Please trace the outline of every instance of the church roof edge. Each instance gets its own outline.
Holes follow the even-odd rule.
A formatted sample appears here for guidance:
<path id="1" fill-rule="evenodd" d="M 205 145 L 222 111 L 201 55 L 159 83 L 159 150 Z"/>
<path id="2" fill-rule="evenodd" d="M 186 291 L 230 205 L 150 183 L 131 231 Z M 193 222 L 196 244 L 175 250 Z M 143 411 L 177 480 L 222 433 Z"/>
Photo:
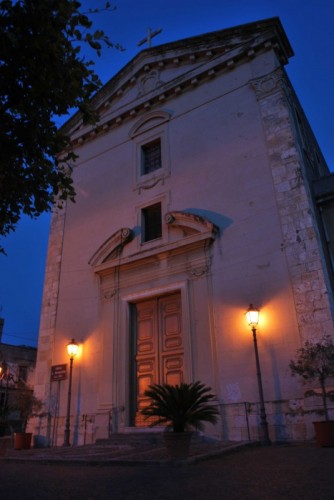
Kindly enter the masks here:
<path id="1" fill-rule="evenodd" d="M 104 94 L 116 86 L 118 81 L 125 77 L 141 60 L 149 56 L 153 56 L 179 49 L 191 48 L 195 49 L 203 45 L 214 44 L 221 45 L 223 40 L 227 40 L 238 36 L 243 37 L 254 35 L 260 32 L 275 32 L 280 42 L 280 47 L 284 54 L 284 58 L 286 62 L 294 53 L 283 27 L 279 17 L 273 17 L 236 26 L 189 37 L 143 49 L 137 54 L 102 86 L 92 98 L 92 104 L 98 106 L 99 102 Z M 82 114 L 78 110 L 61 128 L 69 134 L 72 125 L 76 123 Z"/>

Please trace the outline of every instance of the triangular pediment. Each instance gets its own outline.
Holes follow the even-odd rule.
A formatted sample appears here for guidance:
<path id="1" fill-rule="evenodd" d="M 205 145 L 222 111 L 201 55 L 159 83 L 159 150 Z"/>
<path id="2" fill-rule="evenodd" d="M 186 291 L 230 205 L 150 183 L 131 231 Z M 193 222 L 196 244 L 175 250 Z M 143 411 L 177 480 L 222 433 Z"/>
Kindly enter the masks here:
<path id="1" fill-rule="evenodd" d="M 74 140 L 105 131 L 113 125 L 118 125 L 126 119 L 133 118 L 141 110 L 149 111 L 156 101 L 160 103 L 179 92 L 200 84 L 220 71 L 224 70 L 230 70 L 245 57 L 252 58 L 262 51 L 271 49 L 276 52 L 282 64 L 286 64 L 293 53 L 278 17 L 202 35 L 146 49 L 142 51 L 136 56 L 97 93 L 92 102 L 100 115 L 100 121 L 93 131 L 91 127 L 82 125 L 79 112 L 64 126 L 66 133 L 70 133 Z"/>

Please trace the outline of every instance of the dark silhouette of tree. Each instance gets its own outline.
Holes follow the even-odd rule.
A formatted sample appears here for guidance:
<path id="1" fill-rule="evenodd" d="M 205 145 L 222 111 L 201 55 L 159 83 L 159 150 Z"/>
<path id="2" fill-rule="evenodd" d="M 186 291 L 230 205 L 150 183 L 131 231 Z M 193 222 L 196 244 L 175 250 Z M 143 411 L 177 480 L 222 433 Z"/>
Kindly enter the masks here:
<path id="1" fill-rule="evenodd" d="M 22 214 L 26 214 L 34 218 L 52 208 L 55 197 L 60 201 L 68 199 L 74 201 L 75 193 L 71 177 L 75 156 L 71 150 L 68 135 L 56 126 L 57 119 L 75 109 L 79 110 L 85 123 L 95 123 L 97 116 L 90 107 L 90 99 L 102 84 L 93 69 L 94 54 L 100 55 L 103 46 L 121 48 L 113 44 L 102 30 L 93 29 L 92 15 L 100 10 L 95 8 L 84 13 L 80 2 L 73 0 L 1 0 L 0 5 L 0 237 L 4 237 L 15 228 Z M 108 1 L 101 10 L 113 11 Z M 84 50 L 89 45 L 93 57 L 88 57 Z M 65 155 L 58 156 L 65 150 Z"/>

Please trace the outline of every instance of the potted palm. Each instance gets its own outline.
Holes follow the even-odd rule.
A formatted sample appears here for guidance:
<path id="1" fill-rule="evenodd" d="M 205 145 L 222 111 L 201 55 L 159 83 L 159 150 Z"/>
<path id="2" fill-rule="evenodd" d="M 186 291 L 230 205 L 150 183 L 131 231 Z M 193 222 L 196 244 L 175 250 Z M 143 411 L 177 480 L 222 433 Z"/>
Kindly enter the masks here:
<path id="1" fill-rule="evenodd" d="M 42 402 L 34 396 L 33 392 L 23 381 L 19 381 L 13 397 L 13 404 L 12 409 L 18 412 L 21 420 L 21 432 L 14 432 L 14 449 L 29 449 L 31 445 L 32 433 L 27 433 L 26 431 L 28 420 L 42 409 Z"/>
<path id="2" fill-rule="evenodd" d="M 187 458 L 189 447 L 192 434 L 191 429 L 203 430 L 203 422 L 216 423 L 218 418 L 219 412 L 216 404 L 212 404 L 216 399 L 214 395 L 210 392 L 211 388 L 198 381 L 193 383 L 181 383 L 180 385 L 158 384 L 151 385 L 145 392 L 145 396 L 149 398 L 150 402 L 148 406 L 142 409 L 142 413 L 146 419 L 153 419 L 150 426 L 165 424 L 167 432 L 164 433 L 165 442 L 171 458 Z"/>
<path id="3" fill-rule="evenodd" d="M 296 355 L 296 360 L 291 360 L 289 366 L 293 376 L 299 375 L 305 381 L 315 382 L 320 384 L 323 410 L 325 421 L 319 421 L 313 422 L 317 443 L 321 446 L 334 446 L 334 420 L 330 420 L 328 409 L 328 398 L 327 385 L 329 380 L 334 378 L 334 346 L 332 338 L 326 335 L 323 339 L 317 342 L 306 341 L 303 347 L 297 350 Z"/>

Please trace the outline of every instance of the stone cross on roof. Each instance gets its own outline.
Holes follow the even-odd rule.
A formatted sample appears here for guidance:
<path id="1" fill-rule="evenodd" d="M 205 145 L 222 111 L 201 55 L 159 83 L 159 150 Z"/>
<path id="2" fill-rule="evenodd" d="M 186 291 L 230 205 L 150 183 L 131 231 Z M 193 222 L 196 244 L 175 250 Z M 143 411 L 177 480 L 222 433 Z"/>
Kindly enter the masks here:
<path id="1" fill-rule="evenodd" d="M 151 30 L 151 28 L 148 28 L 147 33 L 147 37 L 143 39 L 137 43 L 137 46 L 140 46 L 144 44 L 144 43 L 148 43 L 148 47 L 151 47 L 152 45 L 152 38 L 161 33 L 162 31 L 162 29 L 158 29 L 154 31 Z"/>

